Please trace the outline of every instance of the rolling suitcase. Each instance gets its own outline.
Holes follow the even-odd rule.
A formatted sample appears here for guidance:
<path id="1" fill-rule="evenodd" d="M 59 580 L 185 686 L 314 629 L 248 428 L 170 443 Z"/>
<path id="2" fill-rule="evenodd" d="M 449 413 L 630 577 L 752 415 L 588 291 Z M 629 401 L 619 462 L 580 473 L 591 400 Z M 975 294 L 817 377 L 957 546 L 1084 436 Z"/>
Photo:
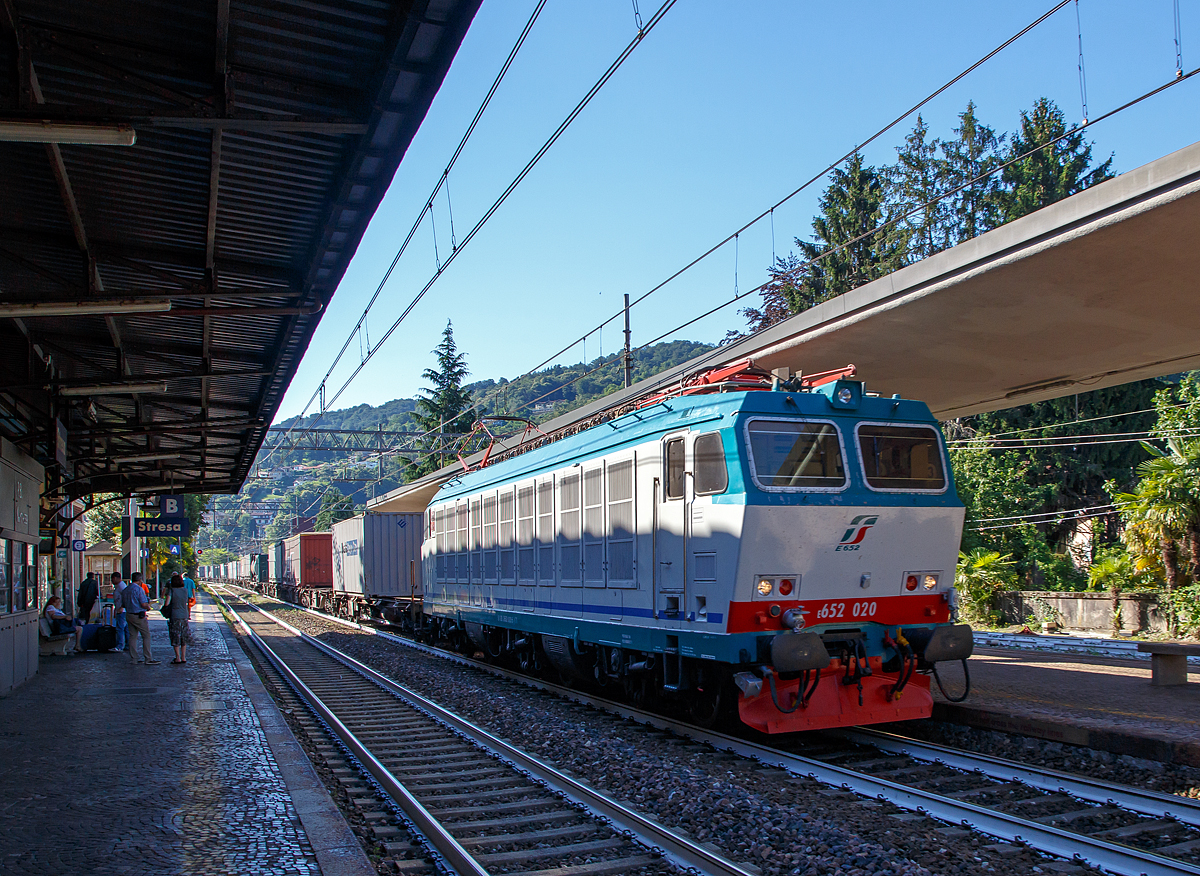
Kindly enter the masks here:
<path id="1" fill-rule="evenodd" d="M 88 624 L 83 628 L 80 647 L 85 651 L 95 650 L 100 651 L 109 651 L 115 649 L 117 640 L 116 630 L 114 626 L 102 624 Z"/>

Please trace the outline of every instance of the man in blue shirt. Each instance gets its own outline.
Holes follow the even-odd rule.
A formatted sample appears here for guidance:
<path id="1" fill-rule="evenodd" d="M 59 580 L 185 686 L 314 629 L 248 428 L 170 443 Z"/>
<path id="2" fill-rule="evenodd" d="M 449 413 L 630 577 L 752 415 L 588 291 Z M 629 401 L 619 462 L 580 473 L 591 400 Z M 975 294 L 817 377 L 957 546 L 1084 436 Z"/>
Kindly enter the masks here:
<path id="1" fill-rule="evenodd" d="M 147 615 L 150 603 L 145 591 L 134 583 L 122 590 L 121 598 L 127 625 L 127 645 L 130 658 L 136 662 L 143 662 L 150 666 L 161 662 L 153 659 L 151 650 L 149 625 Z M 136 657 L 136 641 L 138 634 L 141 634 L 143 661 L 138 661 Z"/>

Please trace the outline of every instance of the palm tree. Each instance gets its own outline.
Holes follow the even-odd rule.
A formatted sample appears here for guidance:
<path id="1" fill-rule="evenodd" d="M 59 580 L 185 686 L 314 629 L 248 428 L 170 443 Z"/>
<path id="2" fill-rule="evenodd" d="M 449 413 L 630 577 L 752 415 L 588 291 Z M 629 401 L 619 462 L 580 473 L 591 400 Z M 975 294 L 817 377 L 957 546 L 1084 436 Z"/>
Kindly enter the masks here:
<path id="1" fill-rule="evenodd" d="M 960 553 L 955 576 L 955 585 L 962 597 L 965 613 L 972 619 L 986 623 L 994 623 L 999 619 L 992 605 L 996 593 L 1013 582 L 1015 563 L 1010 555 L 988 550 L 978 546 L 969 553 Z"/>
<path id="2" fill-rule="evenodd" d="M 1089 569 L 1089 587 L 1098 590 L 1108 589 L 1111 600 L 1111 622 L 1112 634 L 1115 639 L 1120 634 L 1122 627 L 1121 605 L 1120 598 L 1122 589 L 1136 574 L 1133 560 L 1126 551 L 1108 553 L 1098 558 Z"/>
<path id="3" fill-rule="evenodd" d="M 1175 440 L 1169 440 L 1170 454 L 1149 445 L 1144 446 L 1155 456 L 1138 467 L 1140 480 L 1133 493 L 1116 493 L 1114 499 L 1122 508 L 1126 526 L 1122 539 L 1132 555 L 1139 570 L 1149 569 L 1160 563 L 1163 573 L 1168 635 L 1175 637 L 1179 635 L 1178 616 L 1175 603 L 1177 589 L 1195 578 L 1200 562 L 1197 552 L 1200 548 L 1200 448 L 1189 448 L 1186 452 Z"/>

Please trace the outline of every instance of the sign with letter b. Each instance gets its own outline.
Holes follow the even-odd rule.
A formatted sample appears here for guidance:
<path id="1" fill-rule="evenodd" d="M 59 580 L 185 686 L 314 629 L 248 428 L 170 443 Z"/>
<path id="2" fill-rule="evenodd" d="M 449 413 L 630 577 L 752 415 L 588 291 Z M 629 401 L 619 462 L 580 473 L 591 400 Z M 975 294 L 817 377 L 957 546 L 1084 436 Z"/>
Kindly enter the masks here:
<path id="1" fill-rule="evenodd" d="M 182 516 L 184 513 L 182 500 L 177 496 L 164 495 L 159 497 L 159 516 L 170 517 Z"/>

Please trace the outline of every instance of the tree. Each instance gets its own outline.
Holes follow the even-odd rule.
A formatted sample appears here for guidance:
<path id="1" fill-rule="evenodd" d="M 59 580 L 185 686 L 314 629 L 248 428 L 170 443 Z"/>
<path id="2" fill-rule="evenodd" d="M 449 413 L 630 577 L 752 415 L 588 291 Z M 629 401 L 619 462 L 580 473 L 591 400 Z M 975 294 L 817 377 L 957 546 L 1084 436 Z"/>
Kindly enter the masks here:
<path id="1" fill-rule="evenodd" d="M 903 266 L 905 258 L 905 231 L 886 226 L 884 176 L 873 167 L 864 165 L 861 154 L 855 153 L 844 170 L 836 169 L 819 204 L 821 213 L 812 222 L 814 242 L 794 239 L 801 256 L 790 255 L 777 261 L 771 268 L 772 281 L 763 289 L 763 309 L 748 309 L 741 311 L 750 322 L 751 331 L 757 331 L 772 324 L 783 316 L 799 312 L 842 294 Z"/>
<path id="2" fill-rule="evenodd" d="M 938 155 L 944 147 L 938 139 L 927 140 L 928 127 L 919 114 L 916 125 L 906 138 L 904 146 L 897 148 L 897 163 L 884 171 L 888 184 L 889 212 L 898 217 L 902 216 L 897 233 L 902 234 L 907 244 L 907 260 L 915 262 L 953 246 L 949 204 L 939 197 L 949 188 L 946 184 L 947 163 Z"/>
<path id="3" fill-rule="evenodd" d="M 115 493 L 101 493 L 94 496 L 95 502 L 104 502 L 86 513 L 84 521 L 86 540 L 89 546 L 100 541 L 108 541 L 116 544 L 120 544 L 121 520 L 125 513 L 127 506 L 126 502 L 117 499 Z"/>
<path id="4" fill-rule="evenodd" d="M 465 353 L 459 353 L 453 338 L 452 326 L 449 320 L 442 336 L 442 342 L 432 351 L 437 358 L 437 367 L 424 370 L 422 377 L 431 383 L 431 387 L 422 388 L 412 416 L 419 428 L 428 433 L 449 432 L 465 433 L 470 430 L 477 415 L 468 391 L 463 388 L 463 379 L 469 375 Z M 449 463 L 454 457 L 439 436 L 424 442 L 428 454 L 412 464 L 414 475 L 430 473 Z"/>
<path id="5" fill-rule="evenodd" d="M 1012 557 L 982 548 L 975 548 L 969 553 L 960 553 L 955 575 L 955 586 L 962 598 L 964 611 L 968 619 L 985 624 L 995 624 L 999 619 L 993 603 L 998 592 L 1012 584 L 1015 578 Z"/>
<path id="6" fill-rule="evenodd" d="M 329 531 L 334 523 L 354 516 L 354 506 L 352 500 L 344 495 L 335 488 L 331 487 L 322 500 L 321 509 L 316 518 L 314 526 L 315 531 Z"/>
<path id="7" fill-rule="evenodd" d="M 939 142 L 943 158 L 943 174 L 946 191 L 959 190 L 948 198 L 947 213 L 948 237 L 953 245 L 972 239 L 1001 224 L 1001 176 L 993 171 L 1002 163 L 1001 151 L 1006 135 L 997 136 L 994 129 L 977 121 L 974 102 L 968 102 L 966 109 L 959 116 L 959 126 L 954 129 L 954 139 Z"/>
<path id="8" fill-rule="evenodd" d="M 1011 135 L 1007 157 L 1015 162 L 1003 170 L 1003 179 L 1007 189 L 1003 198 L 1003 219 L 1010 221 L 1054 203 L 1112 177 L 1112 156 L 1092 169 L 1092 145 L 1085 141 L 1081 132 L 1068 134 L 1063 112 L 1048 98 L 1040 98 L 1029 112 L 1022 111 L 1020 131 Z"/>
<path id="9" fill-rule="evenodd" d="M 1195 580 L 1200 542 L 1200 453 L 1185 454 L 1177 443 L 1172 442 L 1171 453 L 1164 453 L 1147 444 L 1147 449 L 1159 454 L 1142 464 L 1138 471 L 1141 478 L 1135 490 L 1129 493 L 1114 491 L 1113 500 L 1119 504 L 1127 526 L 1121 537 L 1141 570 L 1159 564 L 1163 574 L 1168 634 L 1175 637 L 1179 634 L 1178 615 L 1175 603 L 1178 590 Z"/>

